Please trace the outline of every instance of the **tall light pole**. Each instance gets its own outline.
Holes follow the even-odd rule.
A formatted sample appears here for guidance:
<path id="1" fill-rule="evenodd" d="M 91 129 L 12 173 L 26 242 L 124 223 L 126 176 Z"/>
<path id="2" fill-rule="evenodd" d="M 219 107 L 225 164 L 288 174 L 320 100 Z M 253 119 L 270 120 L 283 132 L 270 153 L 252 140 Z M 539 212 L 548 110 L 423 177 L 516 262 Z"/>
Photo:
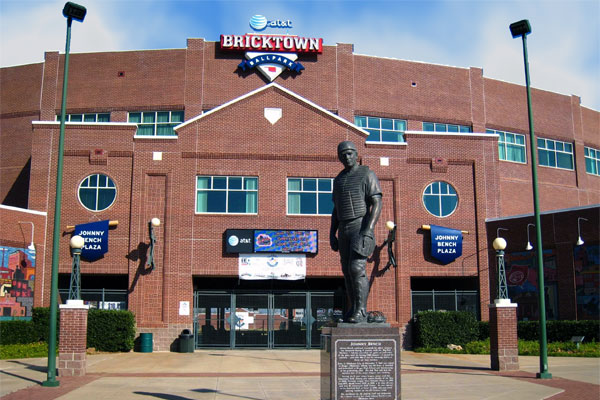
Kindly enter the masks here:
<path id="1" fill-rule="evenodd" d="M 536 235 L 536 245 L 538 276 L 539 329 L 540 363 L 540 372 L 536 374 L 536 377 L 542 379 L 551 379 L 552 375 L 548 372 L 546 320 L 544 274 L 543 253 L 541 229 L 541 222 L 538 191 L 537 166 L 536 153 L 537 146 L 534 133 L 533 114 L 532 108 L 527 47 L 527 35 L 531 33 L 531 27 L 528 20 L 521 20 L 510 25 L 510 30 L 513 38 L 522 37 L 525 72 L 530 139 L 530 146 L 534 208 Z"/>
<path id="2" fill-rule="evenodd" d="M 56 187 L 53 233 L 51 281 L 50 313 L 48 347 L 48 357 L 47 380 L 41 383 L 45 387 L 55 387 L 60 385 L 56 378 L 56 353 L 58 297 L 59 242 L 61 235 L 61 214 L 63 159 L 65 127 L 67 90 L 71 27 L 73 19 L 82 23 L 86 14 L 86 8 L 80 5 L 68 1 L 63 8 L 63 14 L 67 19 L 67 26 L 64 67 L 60 127 L 57 160 Z"/>

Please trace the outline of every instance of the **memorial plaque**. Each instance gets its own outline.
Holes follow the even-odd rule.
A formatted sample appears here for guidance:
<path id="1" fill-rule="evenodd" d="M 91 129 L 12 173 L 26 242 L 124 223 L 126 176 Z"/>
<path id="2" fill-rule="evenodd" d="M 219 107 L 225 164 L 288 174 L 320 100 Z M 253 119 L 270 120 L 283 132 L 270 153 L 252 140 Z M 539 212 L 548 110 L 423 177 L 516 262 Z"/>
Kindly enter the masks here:
<path id="1" fill-rule="evenodd" d="M 396 370 L 398 366 L 396 340 L 390 339 L 371 339 L 367 340 L 349 339 L 341 339 L 336 341 L 334 354 L 336 371 L 335 375 L 336 379 L 334 399 L 362 399 L 366 400 L 377 399 L 396 399 L 398 392 L 398 383 L 396 379 Z"/>
<path id="2" fill-rule="evenodd" d="M 400 376 L 400 337 L 398 328 L 382 327 L 372 324 L 365 326 L 354 323 L 352 327 L 339 323 L 337 327 L 323 327 L 321 339 L 321 399 L 326 400 L 399 400 L 401 395 Z"/>

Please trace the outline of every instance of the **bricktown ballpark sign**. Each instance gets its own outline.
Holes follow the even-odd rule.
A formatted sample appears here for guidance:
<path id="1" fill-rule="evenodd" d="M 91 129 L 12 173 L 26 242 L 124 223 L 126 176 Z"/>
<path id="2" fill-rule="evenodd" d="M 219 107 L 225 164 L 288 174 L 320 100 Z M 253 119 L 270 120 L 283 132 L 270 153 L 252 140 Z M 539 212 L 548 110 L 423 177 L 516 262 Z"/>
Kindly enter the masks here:
<path id="1" fill-rule="evenodd" d="M 297 53 L 307 53 L 318 54 L 322 53 L 323 38 L 310 38 L 288 35 L 247 34 L 245 35 L 221 35 L 220 45 L 222 50 L 235 51 L 246 51 L 245 58 L 238 66 L 244 71 L 247 69 L 256 67 L 265 77 L 272 81 L 283 72 L 285 68 L 297 73 L 300 73 L 304 68 L 301 63 L 295 61 L 298 57 Z"/>

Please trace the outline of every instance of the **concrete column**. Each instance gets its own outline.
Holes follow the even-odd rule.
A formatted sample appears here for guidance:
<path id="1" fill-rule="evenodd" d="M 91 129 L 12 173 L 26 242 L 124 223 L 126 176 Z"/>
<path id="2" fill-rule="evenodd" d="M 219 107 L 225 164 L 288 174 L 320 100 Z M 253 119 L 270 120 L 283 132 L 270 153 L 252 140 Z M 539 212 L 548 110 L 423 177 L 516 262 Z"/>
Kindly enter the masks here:
<path id="1" fill-rule="evenodd" d="M 491 369 L 501 371 L 506 371 L 519 370 L 518 353 L 517 322 L 517 303 L 510 303 L 510 299 L 496 299 L 494 304 L 489 305 L 490 354 L 491 362 Z"/>
<path id="2" fill-rule="evenodd" d="M 66 304 L 59 306 L 60 310 L 60 324 L 58 374 L 60 376 L 84 376 L 86 373 L 86 351 L 88 306 L 83 304 L 83 300 L 68 300 Z"/>

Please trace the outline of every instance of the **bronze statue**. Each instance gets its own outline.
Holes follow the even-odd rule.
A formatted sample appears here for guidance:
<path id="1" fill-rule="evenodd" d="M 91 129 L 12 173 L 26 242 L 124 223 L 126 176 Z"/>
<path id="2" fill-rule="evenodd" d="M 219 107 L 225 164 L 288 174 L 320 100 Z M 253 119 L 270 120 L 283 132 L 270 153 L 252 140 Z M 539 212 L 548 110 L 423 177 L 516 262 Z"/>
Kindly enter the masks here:
<path id="1" fill-rule="evenodd" d="M 344 320 L 353 323 L 365 322 L 367 318 L 366 306 L 369 289 L 369 283 L 366 273 L 366 260 L 374 252 L 375 245 L 374 228 L 381 213 L 382 197 L 380 185 L 375 173 L 367 167 L 358 164 L 358 152 L 354 143 L 350 141 L 344 141 L 337 146 L 338 157 L 344 168 L 334 180 L 333 189 L 333 197 L 334 207 L 331 218 L 330 245 L 333 251 L 339 251 L 342 269 L 345 281 L 345 287 L 351 303 L 351 307 Z"/>

